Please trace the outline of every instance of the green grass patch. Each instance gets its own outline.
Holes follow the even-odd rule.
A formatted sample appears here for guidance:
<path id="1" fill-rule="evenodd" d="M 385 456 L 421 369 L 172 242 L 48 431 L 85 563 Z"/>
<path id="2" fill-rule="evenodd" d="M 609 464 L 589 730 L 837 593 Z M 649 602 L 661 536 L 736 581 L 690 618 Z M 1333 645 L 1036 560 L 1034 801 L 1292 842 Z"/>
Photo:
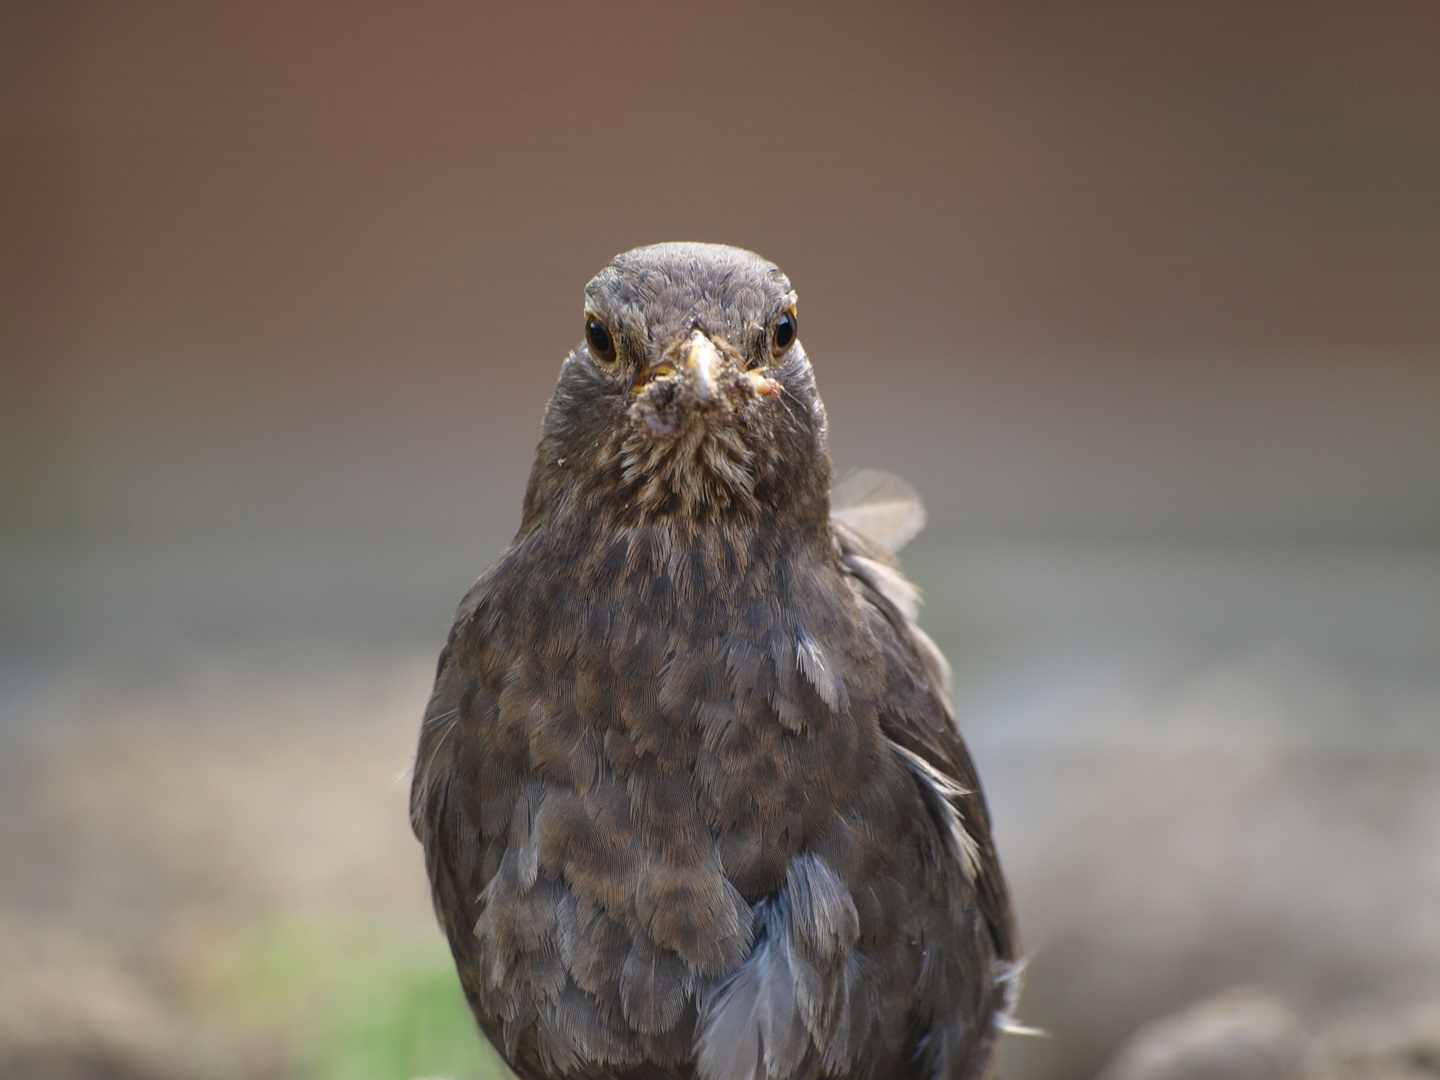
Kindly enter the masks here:
<path id="1" fill-rule="evenodd" d="M 443 1077 L 452 1080 L 509 1080 L 511 1076 L 477 1030 L 463 997 L 449 952 L 437 937 L 406 937 L 351 923 L 317 919 L 292 919 L 261 928 L 236 949 L 222 976 L 217 1003 L 225 1019 L 246 1030 L 266 1033 L 278 1045 L 278 1069 L 284 1080 L 412 1080 L 419 1077 Z"/>

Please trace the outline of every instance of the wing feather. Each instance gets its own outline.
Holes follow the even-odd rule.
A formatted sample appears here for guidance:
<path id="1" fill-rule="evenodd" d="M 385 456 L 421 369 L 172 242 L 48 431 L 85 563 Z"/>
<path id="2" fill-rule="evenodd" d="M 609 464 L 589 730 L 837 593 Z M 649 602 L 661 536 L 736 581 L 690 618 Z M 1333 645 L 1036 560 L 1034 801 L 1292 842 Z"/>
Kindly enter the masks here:
<path id="1" fill-rule="evenodd" d="M 832 518 L 871 538 L 892 552 L 897 552 L 923 529 L 926 519 L 924 507 L 915 489 L 907 482 L 892 474 L 872 469 L 862 469 L 846 476 L 831 488 L 831 510 Z"/>
<path id="2" fill-rule="evenodd" d="M 994 941 L 998 958 L 1009 965 L 1019 960 L 1019 945 L 1008 893 L 993 841 L 989 813 L 975 766 L 960 734 L 949 697 L 950 667 L 940 650 L 918 624 L 919 590 L 898 571 L 894 551 L 873 534 L 867 534 L 844 516 L 832 513 L 832 527 L 843 567 L 860 602 L 870 610 L 872 630 L 897 672 L 895 700 L 882 716 L 882 732 L 911 758 L 919 777 L 927 774 L 921 763 L 936 777 L 939 796 L 952 806 L 970 841 L 964 845 L 965 862 L 972 862 L 978 903 Z M 881 490 L 896 491 L 893 484 Z M 882 489 L 872 480 L 872 489 Z"/>

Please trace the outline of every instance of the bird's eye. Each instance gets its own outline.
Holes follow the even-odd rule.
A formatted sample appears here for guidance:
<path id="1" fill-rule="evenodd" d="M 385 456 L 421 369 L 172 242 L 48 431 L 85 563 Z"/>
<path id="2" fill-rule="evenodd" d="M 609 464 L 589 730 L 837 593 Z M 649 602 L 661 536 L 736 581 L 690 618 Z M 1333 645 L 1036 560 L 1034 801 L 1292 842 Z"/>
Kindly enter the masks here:
<path id="1" fill-rule="evenodd" d="M 598 317 L 591 316 L 586 319 L 585 335 L 588 348 L 595 361 L 605 367 L 613 366 L 616 359 L 616 351 L 614 341 L 608 329 Z"/>
<path id="2" fill-rule="evenodd" d="M 797 333 L 797 322 L 794 310 L 783 312 L 772 324 L 770 338 L 770 347 L 772 355 L 777 357 L 784 353 L 796 339 Z"/>

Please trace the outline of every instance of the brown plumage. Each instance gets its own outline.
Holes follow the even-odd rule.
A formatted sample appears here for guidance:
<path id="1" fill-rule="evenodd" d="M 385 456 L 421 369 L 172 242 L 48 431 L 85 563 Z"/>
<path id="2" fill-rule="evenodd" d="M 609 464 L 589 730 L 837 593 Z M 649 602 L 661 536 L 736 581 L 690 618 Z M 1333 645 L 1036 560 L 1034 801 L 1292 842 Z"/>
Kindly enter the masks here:
<path id="1" fill-rule="evenodd" d="M 751 253 L 714 245 L 670 244 L 619 255 L 586 289 L 586 341 L 567 357 L 547 413 L 517 537 L 461 602 L 423 723 L 412 791 L 412 824 L 424 846 L 436 907 L 478 1024 L 525 1080 L 562 1076 L 755 1080 L 977 1076 L 985 1070 L 1018 988 L 1016 936 L 980 784 L 949 709 L 946 662 L 915 623 L 916 596 L 883 541 L 907 538 L 920 511 L 903 485 L 871 473 L 851 485 L 853 506 L 832 512 L 825 412 L 794 325 L 794 294 L 780 270 Z"/>

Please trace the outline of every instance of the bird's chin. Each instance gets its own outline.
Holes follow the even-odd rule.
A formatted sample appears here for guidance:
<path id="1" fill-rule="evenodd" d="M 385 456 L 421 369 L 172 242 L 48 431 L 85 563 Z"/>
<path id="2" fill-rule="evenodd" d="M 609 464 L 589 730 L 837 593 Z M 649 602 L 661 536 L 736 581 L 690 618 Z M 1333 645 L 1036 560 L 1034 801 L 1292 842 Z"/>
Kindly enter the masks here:
<path id="1" fill-rule="evenodd" d="M 625 486 L 628 509 L 644 518 L 693 518 L 753 506 L 758 470 L 773 459 L 773 423 L 765 414 L 774 403 L 760 391 L 749 373 L 727 370 L 705 394 L 682 374 L 651 380 L 635 395 L 629 410 L 629 421 L 617 449 Z"/>
<path id="2" fill-rule="evenodd" d="M 667 444 L 674 442 L 685 428 L 699 420 L 700 404 L 681 377 L 667 377 L 653 380 L 637 396 L 630 410 L 632 418 L 640 432 L 656 443 Z"/>

